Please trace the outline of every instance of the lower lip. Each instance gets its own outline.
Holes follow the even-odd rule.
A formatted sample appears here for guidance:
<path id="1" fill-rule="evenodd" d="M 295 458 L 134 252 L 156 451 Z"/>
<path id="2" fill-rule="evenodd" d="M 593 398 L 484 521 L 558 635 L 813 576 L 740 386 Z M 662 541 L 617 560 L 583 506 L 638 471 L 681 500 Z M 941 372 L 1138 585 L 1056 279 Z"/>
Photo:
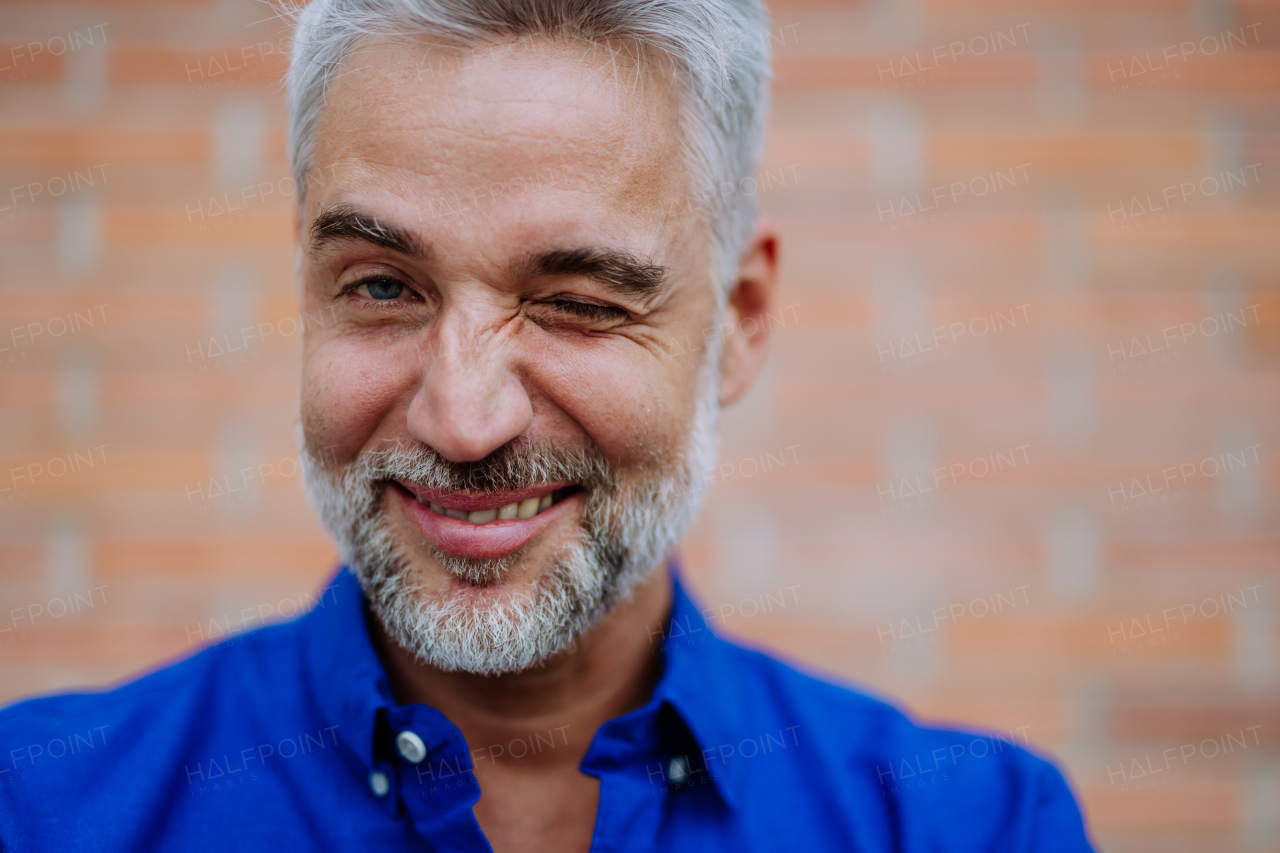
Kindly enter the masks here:
<path id="1" fill-rule="evenodd" d="M 494 559 L 504 557 L 520 549 L 580 502 L 582 492 L 575 492 L 532 518 L 497 520 L 484 524 L 475 524 L 468 521 L 442 516 L 422 504 L 401 485 L 390 484 L 401 500 L 407 516 L 428 542 L 447 554 L 465 558 Z"/>

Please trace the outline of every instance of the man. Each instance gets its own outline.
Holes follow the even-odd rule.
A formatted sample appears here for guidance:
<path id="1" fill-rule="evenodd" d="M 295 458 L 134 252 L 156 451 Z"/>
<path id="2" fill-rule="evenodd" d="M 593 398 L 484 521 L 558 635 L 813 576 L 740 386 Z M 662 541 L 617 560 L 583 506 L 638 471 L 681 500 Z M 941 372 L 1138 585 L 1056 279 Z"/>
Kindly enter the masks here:
<path id="1" fill-rule="evenodd" d="M 999 739 L 919 728 L 893 708 L 721 641 L 672 643 L 665 626 L 711 637 L 668 562 L 704 491 L 718 408 L 744 394 L 761 366 L 776 280 L 777 235 L 735 187 L 759 166 L 767 69 L 764 11 L 752 0 L 318 0 L 301 13 L 289 81 L 291 154 L 299 191 L 299 251 L 304 311 L 334 319 L 307 329 L 301 422 L 307 487 L 348 562 L 307 616 L 224 644 L 108 693 L 42 698 L 0 716 L 0 739 L 11 759 L 0 793 L 0 841 L 6 851 L 96 849 L 367 850 L 1088 850 L 1078 809 L 1052 766 Z"/>

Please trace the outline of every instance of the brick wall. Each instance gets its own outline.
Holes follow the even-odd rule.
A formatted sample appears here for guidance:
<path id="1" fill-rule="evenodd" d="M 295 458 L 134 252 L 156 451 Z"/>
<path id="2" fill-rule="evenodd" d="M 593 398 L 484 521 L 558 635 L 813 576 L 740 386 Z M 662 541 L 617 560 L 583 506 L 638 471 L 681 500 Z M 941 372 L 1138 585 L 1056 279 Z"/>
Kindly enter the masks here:
<path id="1" fill-rule="evenodd" d="M 1280 9 L 1272 2 L 942 0 L 868 4 L 782 0 L 773 5 L 777 76 L 769 153 L 753 191 L 783 230 L 784 287 L 772 364 L 758 387 L 724 418 L 722 461 L 706 510 L 684 548 L 689 578 L 724 630 L 904 700 L 917 715 L 997 729 L 1060 756 L 1082 796 L 1099 846 L 1111 851 L 1274 850 L 1280 835 L 1280 682 L 1277 668 L 1280 295 Z M 336 559 L 301 490 L 294 455 L 299 340 L 280 81 L 287 35 L 252 1 L 0 3 L 0 671 L 0 699 L 121 678 L 207 641 L 304 608 Z"/>

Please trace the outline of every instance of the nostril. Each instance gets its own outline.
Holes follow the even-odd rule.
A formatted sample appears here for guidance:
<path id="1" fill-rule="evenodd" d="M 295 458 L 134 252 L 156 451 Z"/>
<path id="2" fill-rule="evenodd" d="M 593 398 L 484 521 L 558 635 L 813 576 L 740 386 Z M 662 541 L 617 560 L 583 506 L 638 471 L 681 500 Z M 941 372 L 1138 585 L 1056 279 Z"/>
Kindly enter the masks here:
<path id="1" fill-rule="evenodd" d="M 407 412 L 407 429 L 414 438 L 431 447 L 451 462 L 468 462 L 481 460 L 528 431 L 532 423 L 533 407 L 528 394 L 515 375 L 495 376 L 491 373 L 461 370 L 456 367 L 440 366 L 424 371 L 422 382 Z"/>

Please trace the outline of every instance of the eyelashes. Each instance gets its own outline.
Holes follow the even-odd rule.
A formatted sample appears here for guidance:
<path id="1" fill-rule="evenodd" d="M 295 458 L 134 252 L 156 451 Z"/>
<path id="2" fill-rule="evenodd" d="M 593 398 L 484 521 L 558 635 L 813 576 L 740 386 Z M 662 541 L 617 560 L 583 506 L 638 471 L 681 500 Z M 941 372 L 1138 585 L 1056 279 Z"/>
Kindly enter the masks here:
<path id="1" fill-rule="evenodd" d="M 427 301 L 407 283 L 395 277 L 383 274 L 374 274 L 349 283 L 341 288 L 338 297 L 356 297 L 351 300 L 357 307 L 408 307 L 409 302 Z M 549 299 L 525 301 L 524 305 L 545 320 L 575 320 L 593 324 L 614 324 L 628 320 L 631 314 L 623 308 L 556 296 Z"/>
<path id="2" fill-rule="evenodd" d="M 373 301 L 382 302 L 390 302 L 400 297 L 408 288 L 404 283 L 392 278 L 384 276 L 374 276 L 352 283 L 343 289 L 343 293 L 355 293 Z M 357 293 L 363 289 L 365 293 Z"/>
<path id="3" fill-rule="evenodd" d="M 627 319 L 628 313 L 619 307 L 607 306 L 571 300 L 553 300 L 543 304 L 550 305 L 563 312 L 568 313 L 580 318 L 597 322 Z"/>

